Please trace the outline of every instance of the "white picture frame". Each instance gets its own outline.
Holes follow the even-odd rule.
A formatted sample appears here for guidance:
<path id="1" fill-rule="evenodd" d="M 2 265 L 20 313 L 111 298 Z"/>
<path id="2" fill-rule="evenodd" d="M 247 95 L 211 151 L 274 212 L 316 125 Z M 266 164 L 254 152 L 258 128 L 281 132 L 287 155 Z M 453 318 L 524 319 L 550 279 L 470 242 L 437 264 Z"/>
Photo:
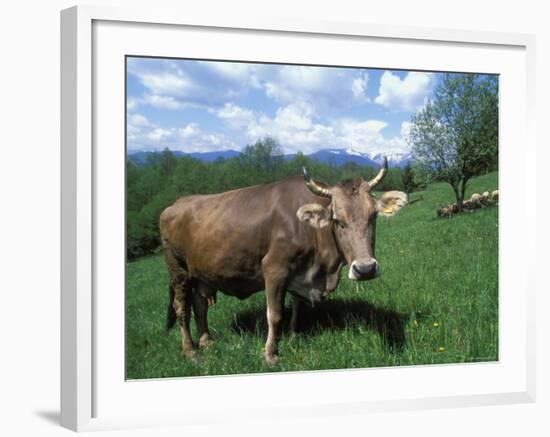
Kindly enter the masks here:
<path id="1" fill-rule="evenodd" d="M 61 425 L 76 431 L 148 426 L 189 425 L 303 415 L 356 414 L 378 411 L 531 402 L 535 400 L 534 275 L 528 255 L 518 261 L 521 274 L 508 278 L 506 267 L 516 250 L 528 253 L 535 240 L 536 225 L 527 208 L 514 208 L 510 199 L 522 198 L 526 205 L 534 201 L 536 176 L 525 158 L 512 158 L 509 145 L 521 140 L 525 156 L 536 156 L 533 128 L 535 40 L 532 35 L 422 28 L 351 23 L 293 21 L 272 18 L 231 20 L 214 16 L 194 16 L 187 11 L 131 10 L 106 7 L 79 6 L 61 11 L 61 408 Z M 501 175 L 500 237 L 510 237 L 501 247 L 500 260 L 501 288 L 513 284 L 516 295 L 501 292 L 500 337 L 502 354 L 498 363 L 470 365 L 418 366 L 407 368 L 311 372 L 186 379 L 186 392 L 227 399 L 235 390 L 250 394 L 269 386 L 275 391 L 271 402 L 251 402 L 241 395 L 247 411 L 222 410 L 214 404 L 206 413 L 175 407 L 168 411 L 157 403 L 173 386 L 178 391 L 183 382 L 177 379 L 159 381 L 125 382 L 99 351 L 120 349 L 120 302 L 124 300 L 124 290 L 114 286 L 116 298 L 108 308 L 109 298 L 97 299 L 98 294 L 111 282 L 120 284 L 120 271 L 109 270 L 105 251 L 120 255 L 120 247 L 110 241 L 120 241 L 120 229 L 109 230 L 104 206 L 117 203 L 116 191 L 107 201 L 106 186 L 120 187 L 124 171 L 119 154 L 111 161 L 101 139 L 124 126 L 111 128 L 103 122 L 102 100 L 96 89 L 107 89 L 115 99 L 123 93 L 118 76 L 103 87 L 106 61 L 125 52 L 123 36 L 146 31 L 150 37 L 147 43 L 132 39 L 146 53 L 155 52 L 162 42 L 162 34 L 185 29 L 187 35 L 232 32 L 239 38 L 292 38 L 296 40 L 324 40 L 393 45 L 406 44 L 440 50 L 453 46 L 467 55 L 479 50 L 482 56 L 472 62 L 487 63 L 485 50 L 495 52 L 494 65 L 510 66 L 483 70 L 504 75 L 504 94 L 504 107 L 501 111 Z M 426 59 L 413 59 L 402 50 L 400 62 L 394 54 L 384 58 L 386 68 L 431 69 Z M 284 390 L 302 385 L 292 403 L 284 404 Z M 369 391 L 346 395 L 346 388 L 369 383 Z M 405 382 L 412 379 L 420 382 L 432 379 L 434 384 L 422 390 Z M 457 71 L 466 63 L 458 56 L 449 69 Z M 512 231 L 517 223 L 524 223 L 521 238 Z M 110 344 L 104 333 L 112 327 L 115 333 Z M 515 331 L 507 326 L 516 309 Z M 131 398 L 127 411 L 116 407 Z M 478 389 L 460 378 L 472 378 Z M 380 382 L 378 388 L 373 383 L 373 371 Z M 113 240 L 109 232 L 119 232 Z M 324 389 L 315 391 L 321 382 Z M 516 171 L 510 172 L 512 161 Z"/>

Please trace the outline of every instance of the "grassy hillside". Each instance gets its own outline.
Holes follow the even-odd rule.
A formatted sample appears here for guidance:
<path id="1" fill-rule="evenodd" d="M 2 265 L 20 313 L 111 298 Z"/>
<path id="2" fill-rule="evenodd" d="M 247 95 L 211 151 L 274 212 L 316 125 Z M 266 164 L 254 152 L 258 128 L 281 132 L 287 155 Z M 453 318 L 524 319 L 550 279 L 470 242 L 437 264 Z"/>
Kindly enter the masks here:
<path id="1" fill-rule="evenodd" d="M 218 302 L 209 310 L 209 324 L 215 343 L 210 349 L 200 352 L 200 362 L 194 363 L 180 357 L 180 337 L 179 328 L 166 333 L 164 329 L 167 300 L 167 275 L 162 256 L 155 256 L 127 263 L 127 375 L 128 379 L 263 372 L 486 361 L 498 360 L 498 207 L 484 209 L 446 219 L 436 218 L 435 208 L 454 200 L 450 185 L 437 183 L 430 185 L 426 191 L 413 193 L 410 200 L 422 199 L 409 205 L 392 219 L 379 218 L 377 230 L 377 257 L 382 267 L 382 276 L 372 281 L 357 283 L 348 280 L 344 270 L 341 282 L 332 299 L 304 312 L 298 327 L 299 333 L 294 339 L 284 333 L 279 344 L 280 360 L 276 367 L 268 369 L 260 358 L 266 332 L 264 292 L 243 301 L 218 293 Z M 498 189 L 497 172 L 471 180 L 466 194 Z"/>

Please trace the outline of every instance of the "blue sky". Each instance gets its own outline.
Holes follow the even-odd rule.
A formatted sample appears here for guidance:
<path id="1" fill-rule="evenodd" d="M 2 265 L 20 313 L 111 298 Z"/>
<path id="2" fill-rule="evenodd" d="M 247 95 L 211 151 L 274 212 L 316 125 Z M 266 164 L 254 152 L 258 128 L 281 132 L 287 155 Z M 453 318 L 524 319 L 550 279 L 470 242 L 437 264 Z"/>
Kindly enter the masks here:
<path id="1" fill-rule="evenodd" d="M 439 79 L 438 73 L 346 68 L 163 59 L 127 58 L 127 151 L 172 149 L 187 152 L 202 152 L 232 149 L 238 150 L 268 135 L 278 138 L 285 153 L 301 151 L 306 154 L 329 148 L 348 148 L 367 153 L 405 153 L 410 149 L 407 140 L 412 114 L 425 105 Z"/>

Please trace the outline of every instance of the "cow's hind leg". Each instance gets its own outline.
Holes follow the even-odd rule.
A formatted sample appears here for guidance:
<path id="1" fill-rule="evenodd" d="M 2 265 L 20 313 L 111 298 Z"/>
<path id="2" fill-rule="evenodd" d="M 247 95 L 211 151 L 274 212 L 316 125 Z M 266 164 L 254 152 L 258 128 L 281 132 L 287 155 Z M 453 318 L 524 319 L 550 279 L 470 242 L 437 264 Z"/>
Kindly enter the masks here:
<path id="1" fill-rule="evenodd" d="M 182 355 L 188 358 L 194 358 L 195 353 L 190 331 L 190 325 L 191 311 L 193 292 L 191 282 L 189 279 L 179 277 L 175 279 L 174 289 L 175 293 L 174 300 L 174 307 L 178 321 L 179 320 L 182 339 Z"/>
<path id="2" fill-rule="evenodd" d="M 289 326 L 289 333 L 291 337 L 295 337 L 296 333 L 297 323 L 301 306 L 301 303 L 298 297 L 293 296 L 292 299 L 292 307 L 291 318 Z"/>
<path id="3" fill-rule="evenodd" d="M 173 254 L 170 249 L 165 247 L 164 250 L 165 259 L 169 275 L 170 301 L 169 305 L 172 305 L 175 315 L 175 319 L 179 321 L 182 340 L 181 346 L 182 348 L 182 355 L 188 358 L 193 358 L 195 353 L 190 331 L 190 323 L 193 289 L 192 279 L 191 279 L 179 260 Z M 173 323 L 173 313 L 169 308 L 167 328 Z"/>
<path id="4" fill-rule="evenodd" d="M 214 300 L 215 290 L 212 290 L 205 285 L 199 282 L 193 294 L 193 308 L 199 339 L 199 348 L 206 348 L 212 344 L 212 342 L 208 328 L 207 316 L 209 304 L 208 300 L 211 299 L 211 303 Z"/>

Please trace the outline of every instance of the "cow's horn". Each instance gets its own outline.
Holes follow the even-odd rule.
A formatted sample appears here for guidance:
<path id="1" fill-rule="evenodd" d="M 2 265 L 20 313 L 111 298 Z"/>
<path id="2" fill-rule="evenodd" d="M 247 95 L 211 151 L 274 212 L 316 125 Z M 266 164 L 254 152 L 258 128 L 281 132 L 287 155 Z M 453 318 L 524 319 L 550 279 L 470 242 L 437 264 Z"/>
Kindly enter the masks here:
<path id="1" fill-rule="evenodd" d="M 330 189 L 329 189 L 318 184 L 311 178 L 306 168 L 307 167 L 303 167 L 303 174 L 306 185 L 310 191 L 316 195 L 323 197 L 328 197 L 328 198 L 332 197 Z"/>
<path id="2" fill-rule="evenodd" d="M 382 180 L 385 176 L 387 172 L 388 166 L 387 157 L 384 156 L 384 160 L 383 165 L 381 169 L 377 175 L 371 180 L 367 183 L 369 187 L 369 189 L 372 189 L 376 187 Z"/>

